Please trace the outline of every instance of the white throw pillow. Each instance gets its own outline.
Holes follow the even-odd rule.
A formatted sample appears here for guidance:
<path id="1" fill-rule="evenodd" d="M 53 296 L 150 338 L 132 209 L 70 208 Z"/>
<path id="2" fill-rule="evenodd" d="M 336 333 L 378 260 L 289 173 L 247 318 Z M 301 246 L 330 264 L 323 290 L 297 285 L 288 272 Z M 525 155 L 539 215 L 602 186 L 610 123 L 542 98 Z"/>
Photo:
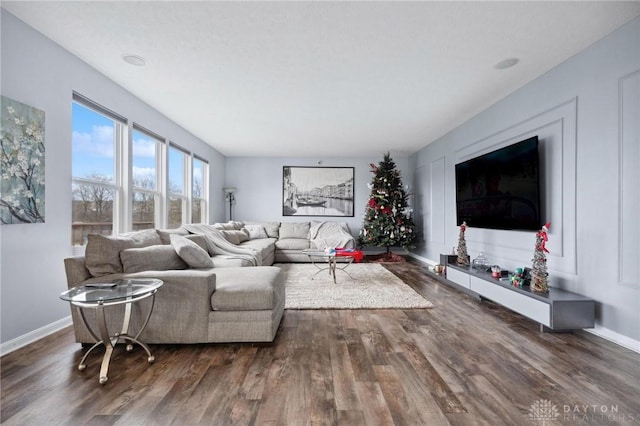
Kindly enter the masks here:
<path id="1" fill-rule="evenodd" d="M 210 268 L 214 267 L 213 261 L 207 252 L 196 243 L 183 236 L 171 234 L 170 237 L 171 244 L 180 258 L 192 268 Z"/>

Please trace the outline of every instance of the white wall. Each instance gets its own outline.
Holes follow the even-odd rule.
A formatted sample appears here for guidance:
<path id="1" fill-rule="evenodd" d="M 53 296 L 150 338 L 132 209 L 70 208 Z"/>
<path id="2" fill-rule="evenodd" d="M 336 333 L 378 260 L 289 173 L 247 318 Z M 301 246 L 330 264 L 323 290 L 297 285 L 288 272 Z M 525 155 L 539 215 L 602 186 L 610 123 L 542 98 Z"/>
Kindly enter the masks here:
<path id="1" fill-rule="evenodd" d="M 426 243 L 414 253 L 429 260 L 438 260 L 440 253 L 448 253 L 457 244 L 458 230 L 455 221 L 455 163 L 536 134 L 542 138 L 541 144 L 545 219 L 551 221 L 548 262 L 552 285 L 571 290 L 593 298 L 597 301 L 597 332 L 640 350 L 640 229 L 637 222 L 640 215 L 640 174 L 636 171 L 640 160 L 640 19 L 636 19 L 620 29 L 509 96 L 411 157 L 410 164 L 414 173 L 420 222 L 425 225 Z M 471 229 L 467 232 L 467 247 L 473 258 L 482 250 L 492 262 L 508 268 L 531 265 L 535 239 L 534 233 Z M 527 66 L 526 59 L 518 66 Z"/>
<path id="2" fill-rule="evenodd" d="M 357 236 L 362 225 L 363 217 L 370 193 L 367 184 L 372 181 L 373 175 L 370 171 L 370 163 L 376 164 L 382 160 L 384 153 L 380 153 L 378 158 L 348 157 L 298 158 L 286 157 L 262 158 L 228 157 L 226 164 L 226 186 L 237 187 L 236 200 L 233 212 L 234 220 L 267 220 L 283 222 L 295 222 L 313 220 L 334 220 L 347 222 L 353 235 Z M 283 166 L 351 167 L 355 168 L 354 197 L 354 217 L 282 216 L 282 202 Z M 391 156 L 401 174 L 404 183 L 409 183 L 407 171 L 409 158 L 397 155 L 391 152 Z"/>
<path id="3" fill-rule="evenodd" d="M 4 343 L 66 318 L 70 313 L 69 306 L 57 297 L 66 287 L 63 259 L 71 255 L 71 103 L 74 90 L 196 153 L 208 160 L 211 168 L 210 196 L 212 201 L 211 221 L 222 220 L 224 213 L 224 200 L 221 189 L 224 177 L 224 157 L 213 149 L 148 106 L 80 60 L 29 27 L 2 9 L 1 13 L 1 85 L 2 95 L 45 111 L 46 223 L 0 226 L 1 254 L 0 284 L 1 306 L 0 342 Z"/>

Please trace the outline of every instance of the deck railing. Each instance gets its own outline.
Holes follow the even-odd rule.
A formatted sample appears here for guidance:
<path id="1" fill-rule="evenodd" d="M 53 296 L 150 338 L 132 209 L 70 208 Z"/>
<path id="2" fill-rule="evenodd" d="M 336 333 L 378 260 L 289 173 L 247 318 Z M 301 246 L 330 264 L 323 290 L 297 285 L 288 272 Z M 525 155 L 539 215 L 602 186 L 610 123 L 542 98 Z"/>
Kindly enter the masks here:
<path id="1" fill-rule="evenodd" d="M 112 235 L 113 225 L 111 222 L 80 222 L 72 224 L 72 245 L 85 245 L 87 241 L 87 234 Z M 154 222 L 133 222 L 133 231 L 148 229 L 154 229 Z"/>

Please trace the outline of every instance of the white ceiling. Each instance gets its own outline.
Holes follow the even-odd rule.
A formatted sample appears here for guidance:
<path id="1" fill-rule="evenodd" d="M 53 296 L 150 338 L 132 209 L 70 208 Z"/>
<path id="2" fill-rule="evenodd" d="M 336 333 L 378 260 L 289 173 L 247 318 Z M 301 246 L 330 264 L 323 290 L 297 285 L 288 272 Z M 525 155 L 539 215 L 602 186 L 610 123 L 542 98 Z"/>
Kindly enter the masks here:
<path id="1" fill-rule="evenodd" d="M 210 1 L 126 2 L 22 2 L 2 1 L 2 7 L 53 40 L 227 156 L 376 156 L 388 151 L 410 155 L 640 14 L 640 2 L 214 2 Z M 492 68 L 497 62 L 510 57 L 520 57 L 520 64 L 504 71 Z M 145 67 L 135 67 L 122 61 L 122 54 L 136 54 L 146 59 Z"/>

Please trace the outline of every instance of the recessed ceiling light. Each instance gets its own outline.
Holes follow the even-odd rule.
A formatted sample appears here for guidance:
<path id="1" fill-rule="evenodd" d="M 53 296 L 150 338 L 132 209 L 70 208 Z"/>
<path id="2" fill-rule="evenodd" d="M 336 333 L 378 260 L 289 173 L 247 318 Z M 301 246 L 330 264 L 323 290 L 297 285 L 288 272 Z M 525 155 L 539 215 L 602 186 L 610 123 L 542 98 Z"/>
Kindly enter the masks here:
<path id="1" fill-rule="evenodd" d="M 512 67 L 519 63 L 519 59 L 518 58 L 512 57 L 513 58 L 508 58 L 501 61 L 495 64 L 493 68 L 501 70 L 503 69 L 507 69 Z"/>
<path id="2" fill-rule="evenodd" d="M 123 60 L 128 63 L 135 66 L 143 66 L 147 63 L 146 62 L 144 58 L 140 56 L 131 54 L 125 54 L 121 56 Z"/>

